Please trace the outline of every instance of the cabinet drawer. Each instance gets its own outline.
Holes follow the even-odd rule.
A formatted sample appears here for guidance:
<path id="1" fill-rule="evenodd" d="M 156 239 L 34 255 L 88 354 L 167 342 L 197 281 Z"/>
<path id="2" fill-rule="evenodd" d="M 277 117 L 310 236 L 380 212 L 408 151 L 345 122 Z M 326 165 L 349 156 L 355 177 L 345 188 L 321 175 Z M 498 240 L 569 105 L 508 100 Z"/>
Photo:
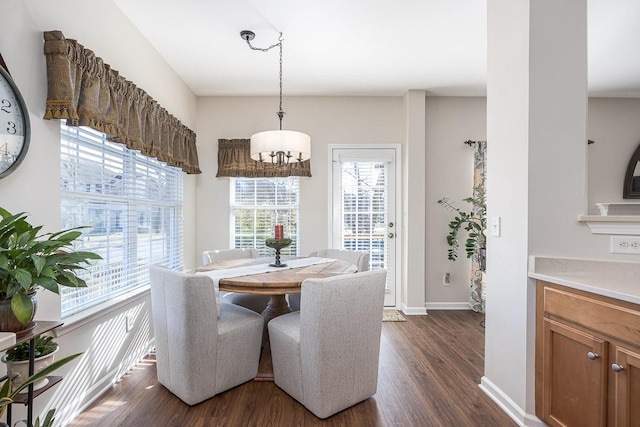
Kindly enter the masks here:
<path id="1" fill-rule="evenodd" d="M 545 285 L 543 300 L 545 316 L 552 316 L 561 318 L 574 323 L 616 338 L 635 345 L 640 344 L 640 309 L 635 309 L 623 306 L 589 296 Z"/>

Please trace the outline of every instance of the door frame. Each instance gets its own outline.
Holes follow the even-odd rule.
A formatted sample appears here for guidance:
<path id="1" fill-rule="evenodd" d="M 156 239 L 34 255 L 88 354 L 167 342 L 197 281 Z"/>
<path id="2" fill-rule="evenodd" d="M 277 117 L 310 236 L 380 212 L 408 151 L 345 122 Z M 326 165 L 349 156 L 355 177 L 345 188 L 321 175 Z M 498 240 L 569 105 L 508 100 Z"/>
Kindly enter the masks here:
<path id="1" fill-rule="evenodd" d="M 374 143 L 372 144 L 328 144 L 328 175 L 329 179 L 327 179 L 329 199 L 327 215 L 328 215 L 328 248 L 334 248 L 333 235 L 333 205 L 334 201 L 333 188 L 333 151 L 339 149 L 350 149 L 354 150 L 363 149 L 393 149 L 395 156 L 395 212 L 395 227 L 396 231 L 394 240 L 395 260 L 395 275 L 394 279 L 395 285 L 395 309 L 401 309 L 401 280 L 403 268 L 402 259 L 402 221 L 403 217 L 401 185 L 402 173 L 402 169 L 401 144 L 389 143 Z"/>

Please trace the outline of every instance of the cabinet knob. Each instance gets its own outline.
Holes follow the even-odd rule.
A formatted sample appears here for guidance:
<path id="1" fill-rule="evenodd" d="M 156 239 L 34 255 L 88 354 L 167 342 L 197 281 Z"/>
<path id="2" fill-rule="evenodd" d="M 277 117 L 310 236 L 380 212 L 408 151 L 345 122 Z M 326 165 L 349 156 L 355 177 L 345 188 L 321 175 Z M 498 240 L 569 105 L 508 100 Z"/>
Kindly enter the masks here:
<path id="1" fill-rule="evenodd" d="M 611 367 L 613 371 L 618 372 L 622 372 L 624 369 L 625 368 L 621 365 L 614 363 Z"/>
<path id="2" fill-rule="evenodd" d="M 393 233 L 388 233 L 388 237 L 390 238 L 394 238 L 395 236 L 395 234 Z"/>
<path id="3" fill-rule="evenodd" d="M 587 353 L 587 357 L 591 360 L 595 360 L 599 358 L 599 355 L 596 353 L 590 351 L 590 352 Z"/>

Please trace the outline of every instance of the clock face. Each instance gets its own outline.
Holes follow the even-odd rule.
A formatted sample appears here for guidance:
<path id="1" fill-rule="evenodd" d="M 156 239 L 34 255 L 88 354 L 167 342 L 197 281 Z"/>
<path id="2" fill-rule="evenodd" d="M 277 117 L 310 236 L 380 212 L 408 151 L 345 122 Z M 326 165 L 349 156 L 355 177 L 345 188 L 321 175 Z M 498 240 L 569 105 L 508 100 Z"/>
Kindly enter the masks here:
<path id="1" fill-rule="evenodd" d="M 30 126 L 27 108 L 20 93 L 12 79 L 1 66 L 0 68 L 0 178 L 7 176 L 16 169 L 25 156 L 29 145 L 30 133 Z"/>

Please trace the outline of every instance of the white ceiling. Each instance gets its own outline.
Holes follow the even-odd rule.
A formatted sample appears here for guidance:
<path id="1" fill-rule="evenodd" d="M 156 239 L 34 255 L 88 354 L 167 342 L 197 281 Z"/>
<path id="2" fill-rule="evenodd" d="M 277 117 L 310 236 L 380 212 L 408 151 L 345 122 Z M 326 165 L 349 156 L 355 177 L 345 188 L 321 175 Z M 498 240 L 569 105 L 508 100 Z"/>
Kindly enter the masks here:
<path id="1" fill-rule="evenodd" d="M 477 96 L 486 94 L 486 0 L 325 0 L 313 2 L 298 0 L 115 0 L 116 4 L 197 95 L 276 95 L 278 91 L 278 49 L 273 49 L 267 53 L 251 50 L 239 36 L 240 31 L 247 29 L 257 33 L 252 45 L 266 47 L 278 42 L 278 32 L 283 32 L 284 95 L 401 95 L 409 89 L 424 90 L 430 95 L 457 96 Z M 588 0 L 589 90 L 592 96 L 640 97 L 640 0 Z"/>

